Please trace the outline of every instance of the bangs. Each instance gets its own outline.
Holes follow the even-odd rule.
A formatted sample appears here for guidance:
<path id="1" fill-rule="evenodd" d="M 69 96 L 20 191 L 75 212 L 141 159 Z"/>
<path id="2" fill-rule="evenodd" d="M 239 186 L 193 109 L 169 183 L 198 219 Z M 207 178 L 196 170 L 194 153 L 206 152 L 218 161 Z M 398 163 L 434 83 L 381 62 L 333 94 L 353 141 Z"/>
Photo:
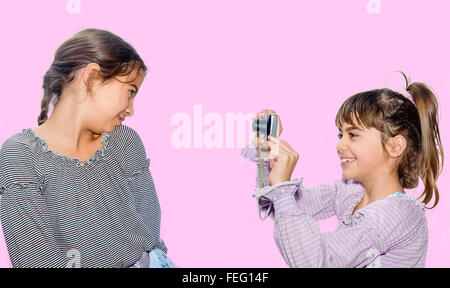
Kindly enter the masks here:
<path id="1" fill-rule="evenodd" d="M 337 114 L 335 119 L 335 123 L 337 128 L 342 129 L 343 124 L 346 123 L 352 126 L 368 128 L 374 127 L 380 130 L 382 126 L 379 119 L 382 119 L 378 105 L 376 105 L 377 100 L 378 90 L 372 90 L 370 91 L 364 92 L 356 94 L 348 98 L 341 106 Z"/>

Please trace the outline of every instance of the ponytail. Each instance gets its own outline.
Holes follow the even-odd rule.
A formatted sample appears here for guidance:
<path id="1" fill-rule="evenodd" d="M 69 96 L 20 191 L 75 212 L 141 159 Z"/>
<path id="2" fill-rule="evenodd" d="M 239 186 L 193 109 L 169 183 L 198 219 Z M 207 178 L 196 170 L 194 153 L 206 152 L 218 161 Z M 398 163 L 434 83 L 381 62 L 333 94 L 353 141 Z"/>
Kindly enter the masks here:
<path id="1" fill-rule="evenodd" d="M 368 128 L 374 128 L 381 132 L 381 143 L 384 150 L 390 138 L 400 134 L 406 139 L 407 144 L 398 165 L 397 170 L 400 185 L 406 189 L 412 189 L 417 187 L 421 178 L 424 185 L 424 191 L 418 198 L 425 196 L 422 202 L 427 205 L 434 196 L 435 200 L 434 206 L 426 209 L 433 209 L 439 203 L 439 195 L 436 181 L 443 168 L 444 156 L 439 130 L 438 119 L 438 104 L 435 96 L 429 87 L 422 83 L 415 82 L 411 84 L 407 76 L 403 72 L 399 71 L 406 80 L 406 91 L 398 92 L 387 88 L 370 90 L 353 95 L 344 102 L 337 113 L 335 121 L 337 127 L 341 127 L 342 122 L 355 124 L 352 116 L 357 115 L 358 122 Z"/>
<path id="2" fill-rule="evenodd" d="M 437 100 L 431 89 L 422 83 L 415 82 L 411 84 L 407 84 L 407 89 L 418 111 L 420 121 L 421 139 L 420 148 L 421 146 L 421 154 L 420 171 L 419 175 L 424 185 L 424 191 L 419 198 L 425 195 L 423 202 L 426 204 L 430 202 L 434 193 L 435 199 L 435 203 L 430 209 L 434 208 L 439 203 L 439 195 L 436 183 L 437 179 L 443 168 L 444 158 L 444 152 L 440 137 L 438 121 L 438 105 Z M 441 163 L 439 160 L 439 154 L 441 159 Z"/>

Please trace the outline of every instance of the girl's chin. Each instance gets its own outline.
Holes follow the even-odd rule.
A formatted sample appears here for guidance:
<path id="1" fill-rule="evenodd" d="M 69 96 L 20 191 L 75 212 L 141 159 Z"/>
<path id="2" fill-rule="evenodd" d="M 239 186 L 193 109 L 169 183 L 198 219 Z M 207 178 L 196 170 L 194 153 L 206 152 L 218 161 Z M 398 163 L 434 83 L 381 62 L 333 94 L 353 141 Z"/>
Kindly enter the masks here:
<path id="1" fill-rule="evenodd" d="M 356 174 L 355 176 L 355 174 L 350 172 L 351 171 L 345 171 L 345 168 L 342 172 L 342 177 L 346 179 L 355 179 Z"/>
<path id="2" fill-rule="evenodd" d="M 361 182 L 360 178 L 358 173 L 351 173 L 348 171 L 343 171 L 342 174 L 342 178 L 346 179 L 347 181 L 348 179 L 355 180 Z"/>

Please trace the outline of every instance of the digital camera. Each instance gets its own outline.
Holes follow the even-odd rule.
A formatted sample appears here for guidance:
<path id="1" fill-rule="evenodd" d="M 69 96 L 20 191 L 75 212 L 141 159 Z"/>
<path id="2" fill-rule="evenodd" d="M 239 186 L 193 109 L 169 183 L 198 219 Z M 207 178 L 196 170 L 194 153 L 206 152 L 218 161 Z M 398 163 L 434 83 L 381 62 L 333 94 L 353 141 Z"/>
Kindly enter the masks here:
<path id="1" fill-rule="evenodd" d="M 276 138 L 278 135 L 277 136 L 278 130 L 278 125 L 279 115 L 277 114 L 262 114 L 259 119 L 254 119 L 252 125 L 252 131 L 257 133 L 260 139 L 268 140 L 269 135 Z"/>

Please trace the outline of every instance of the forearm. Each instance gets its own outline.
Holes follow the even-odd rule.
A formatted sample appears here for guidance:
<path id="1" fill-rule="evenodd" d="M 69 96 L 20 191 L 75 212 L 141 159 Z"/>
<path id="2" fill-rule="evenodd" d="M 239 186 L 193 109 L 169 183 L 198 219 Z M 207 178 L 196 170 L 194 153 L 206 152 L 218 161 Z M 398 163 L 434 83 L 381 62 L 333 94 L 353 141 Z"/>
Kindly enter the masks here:
<path id="1" fill-rule="evenodd" d="M 273 198 L 275 213 L 275 221 L 274 234 L 275 240 L 280 251 L 287 264 L 291 267 L 318 267 L 319 263 L 321 234 L 317 223 L 313 218 L 300 208 L 293 194 L 293 187 L 286 186 L 278 189 L 283 191 Z"/>

